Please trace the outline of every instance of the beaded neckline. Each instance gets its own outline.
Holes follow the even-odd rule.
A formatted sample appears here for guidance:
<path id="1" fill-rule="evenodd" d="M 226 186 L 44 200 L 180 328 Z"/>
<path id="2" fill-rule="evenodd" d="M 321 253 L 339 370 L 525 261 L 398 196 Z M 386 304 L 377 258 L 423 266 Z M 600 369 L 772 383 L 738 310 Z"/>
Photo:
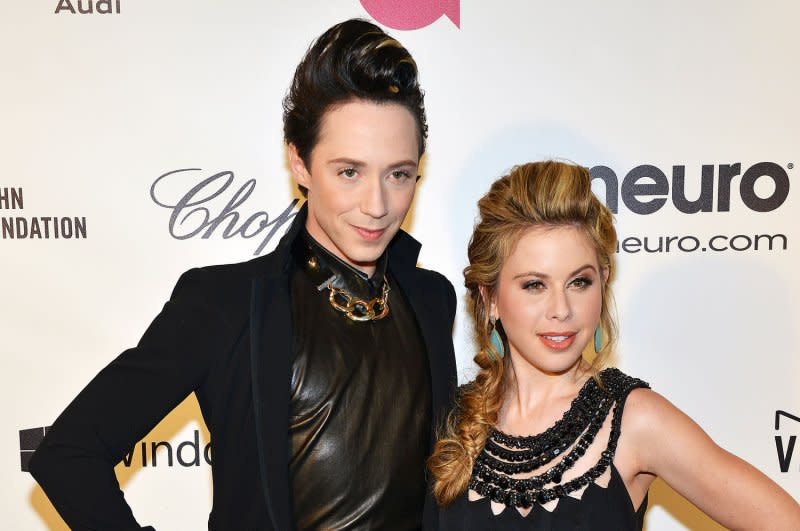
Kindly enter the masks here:
<path id="1" fill-rule="evenodd" d="M 544 504 L 581 489 L 601 476 L 609 467 L 613 459 L 620 433 L 620 426 L 625 397 L 633 388 L 649 387 L 647 383 L 628 376 L 617 369 L 609 368 L 599 374 L 603 388 L 592 378 L 586 382 L 561 419 L 542 433 L 529 436 L 512 436 L 492 428 L 483 450 L 476 459 L 468 488 L 496 502 L 527 509 L 535 503 Z M 607 445 L 597 463 L 583 474 L 562 484 L 562 477 L 584 454 L 594 440 L 610 411 L 612 415 L 611 430 Z M 534 471 L 555 460 L 559 460 L 542 473 L 527 478 L 516 478 L 512 475 Z"/>

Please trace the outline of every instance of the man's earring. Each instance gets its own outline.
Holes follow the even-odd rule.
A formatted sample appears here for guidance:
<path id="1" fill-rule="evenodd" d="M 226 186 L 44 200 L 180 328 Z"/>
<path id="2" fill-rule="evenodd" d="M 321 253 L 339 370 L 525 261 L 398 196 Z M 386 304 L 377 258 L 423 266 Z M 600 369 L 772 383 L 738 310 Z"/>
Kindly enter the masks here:
<path id="1" fill-rule="evenodd" d="M 594 349 L 596 353 L 599 353 L 602 348 L 602 331 L 600 325 L 598 325 L 595 330 L 594 335 Z"/>
<path id="2" fill-rule="evenodd" d="M 497 320 L 493 317 L 489 319 L 492 326 L 492 330 L 490 334 L 490 343 L 492 348 L 488 350 L 487 354 L 492 361 L 498 361 L 504 357 L 505 353 L 505 347 L 502 339 L 497 329 Z"/>

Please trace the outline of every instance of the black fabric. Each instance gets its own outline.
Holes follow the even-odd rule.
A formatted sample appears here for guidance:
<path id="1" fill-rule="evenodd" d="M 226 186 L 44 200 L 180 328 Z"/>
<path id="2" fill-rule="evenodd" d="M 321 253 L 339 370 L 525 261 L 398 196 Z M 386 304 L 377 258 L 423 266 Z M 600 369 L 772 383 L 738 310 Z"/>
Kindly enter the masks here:
<path id="1" fill-rule="evenodd" d="M 442 522 L 441 531 L 529 531 L 533 530 L 540 531 L 639 531 L 643 528 L 644 516 L 647 505 L 647 496 L 638 509 L 634 509 L 624 483 L 616 469 L 612 463 L 610 483 L 605 488 L 593 483 L 589 485 L 580 500 L 569 497 L 560 498 L 558 504 L 553 512 L 549 512 L 540 505 L 535 505 L 527 516 L 522 516 L 515 507 L 507 507 L 497 515 L 492 514 L 489 498 L 484 498 L 474 501 L 469 501 L 466 493 L 458 497 L 453 503 L 442 510 L 441 518 Z"/>
<path id="2" fill-rule="evenodd" d="M 461 530 L 544 530 L 557 531 L 590 530 L 641 531 L 647 504 L 647 495 L 638 509 L 634 508 L 624 482 L 613 464 L 613 454 L 622 431 L 615 432 L 612 421 L 611 433 L 606 441 L 594 441 L 605 447 L 611 460 L 608 470 L 610 477 L 607 487 L 602 487 L 595 482 L 590 482 L 579 499 L 568 495 L 557 498 L 557 503 L 552 513 L 536 502 L 529 513 L 524 516 L 513 506 L 507 506 L 497 515 L 492 514 L 489 496 L 470 501 L 466 491 L 452 503 L 441 510 L 440 521 L 442 531 Z M 609 368 L 599 374 L 605 392 L 613 398 L 616 407 L 607 415 L 617 422 L 621 419 L 627 397 L 633 389 L 650 387 L 646 382 L 626 375 L 617 369 Z M 552 462 L 546 468 L 554 466 L 557 462 Z M 586 385 L 592 384 L 590 379 Z"/>
<path id="3" fill-rule="evenodd" d="M 344 287 L 354 298 L 369 299 L 381 295 L 385 273 L 385 260 L 381 260 L 371 278 L 340 261 L 305 235 L 297 240 L 293 254 L 298 265 L 292 276 L 292 311 L 295 342 L 291 386 L 291 447 L 290 474 L 293 486 L 294 516 L 299 528 L 335 530 L 354 529 L 417 529 L 421 527 L 425 490 L 425 461 L 428 453 L 431 428 L 430 409 L 431 398 L 427 356 L 415 319 L 397 284 L 389 277 L 389 314 L 380 320 L 356 322 L 331 306 L 327 287 L 320 290 L 316 287 L 335 276 L 334 285 Z"/>
<path id="4" fill-rule="evenodd" d="M 140 530 L 114 475 L 113 466 L 172 409 L 193 391 L 196 395 L 213 444 L 213 505 L 208 524 L 210 530 L 254 529 L 284 531 L 294 529 L 289 468 L 290 385 L 293 338 L 291 318 L 290 269 L 290 247 L 304 225 L 307 214 L 304 206 L 273 253 L 244 263 L 195 269 L 182 274 L 167 305 L 151 324 L 136 347 L 126 351 L 104 368 L 60 415 L 30 461 L 30 470 L 69 526 L 76 530 Z M 390 242 L 388 272 L 397 282 L 417 318 L 428 356 L 433 416 L 438 419 L 449 406 L 456 376 L 451 334 L 456 302 L 452 286 L 440 274 L 415 267 L 420 245 L 402 231 Z M 431 499 L 426 499 L 424 527 L 435 529 L 435 513 Z"/>

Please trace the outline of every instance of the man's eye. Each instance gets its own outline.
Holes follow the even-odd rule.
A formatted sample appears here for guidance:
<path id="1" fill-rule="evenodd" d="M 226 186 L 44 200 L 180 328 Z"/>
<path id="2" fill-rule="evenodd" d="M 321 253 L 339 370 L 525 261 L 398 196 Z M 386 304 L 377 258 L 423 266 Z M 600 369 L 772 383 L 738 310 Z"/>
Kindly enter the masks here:
<path id="1" fill-rule="evenodd" d="M 357 175 L 357 171 L 353 168 L 347 168 L 340 171 L 339 175 L 349 179 L 355 178 Z"/>
<path id="2" fill-rule="evenodd" d="M 391 173 L 391 177 L 397 180 L 405 180 L 411 177 L 410 176 L 410 175 L 407 171 L 403 170 L 396 170 L 392 172 Z"/>

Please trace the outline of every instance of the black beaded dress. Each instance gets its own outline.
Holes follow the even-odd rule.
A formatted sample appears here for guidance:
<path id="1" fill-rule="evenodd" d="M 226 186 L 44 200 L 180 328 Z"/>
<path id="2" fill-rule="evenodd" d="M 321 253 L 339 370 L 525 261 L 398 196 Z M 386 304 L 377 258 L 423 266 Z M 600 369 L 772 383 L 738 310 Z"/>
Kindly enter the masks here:
<path id="1" fill-rule="evenodd" d="M 622 478 L 613 463 L 625 400 L 632 389 L 650 386 L 641 380 L 630 377 L 612 367 L 600 372 L 601 387 L 592 378 L 587 381 L 563 417 L 546 431 L 534 436 L 514 437 L 493 429 L 482 452 L 476 460 L 468 490 L 440 511 L 440 530 L 448 531 L 496 530 L 500 531 L 527 530 L 565 531 L 570 530 L 642 530 L 647 500 L 646 496 L 638 508 L 634 507 Z M 562 482 L 562 477 L 584 454 L 593 442 L 606 445 L 599 459 L 581 475 Z M 606 441 L 594 441 L 610 414 L 611 426 Z"/>

